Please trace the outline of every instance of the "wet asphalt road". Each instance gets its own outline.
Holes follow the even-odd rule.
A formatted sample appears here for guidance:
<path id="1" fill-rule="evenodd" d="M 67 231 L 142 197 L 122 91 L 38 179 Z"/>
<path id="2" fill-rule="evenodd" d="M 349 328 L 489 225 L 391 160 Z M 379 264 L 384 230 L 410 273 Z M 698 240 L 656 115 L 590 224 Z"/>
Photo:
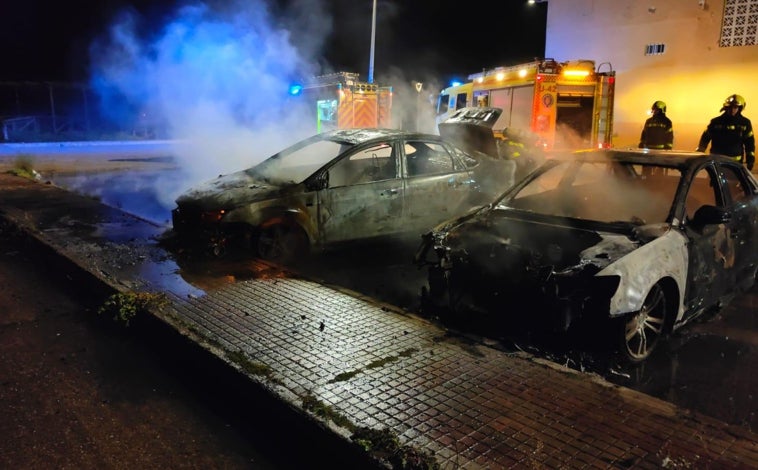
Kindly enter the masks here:
<path id="1" fill-rule="evenodd" d="M 524 335 L 494 337 L 485 327 L 455 328 L 460 332 L 491 346 L 508 350 L 521 349 L 569 367 L 598 374 L 611 382 L 628 387 L 752 430 L 758 430 L 758 374 L 754 373 L 758 364 L 758 286 L 736 298 L 721 312 L 685 327 L 674 334 L 654 357 L 641 366 L 633 368 L 622 366 L 611 353 L 588 342 L 575 343 Z M 304 275 L 367 295 L 413 312 L 419 312 L 419 292 L 425 281 L 425 272 L 412 265 L 412 257 L 420 239 L 411 237 L 405 240 L 359 243 L 333 249 L 316 255 L 295 269 Z M 162 170 L 158 173 L 148 171 L 101 173 L 94 175 L 56 177 L 54 184 L 90 195 L 96 195 L 105 203 L 165 225 L 169 230 L 170 206 L 154 187 L 171 175 Z M 185 280 L 201 289 L 255 276 L 257 271 L 254 261 L 241 257 L 230 256 L 220 259 L 184 254 L 176 259 Z"/>

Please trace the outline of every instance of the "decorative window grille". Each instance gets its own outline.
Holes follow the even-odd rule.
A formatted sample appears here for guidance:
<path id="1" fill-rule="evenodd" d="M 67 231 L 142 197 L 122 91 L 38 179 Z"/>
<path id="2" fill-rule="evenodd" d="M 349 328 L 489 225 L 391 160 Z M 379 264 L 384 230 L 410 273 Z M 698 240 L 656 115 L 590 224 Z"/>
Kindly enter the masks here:
<path id="1" fill-rule="evenodd" d="M 725 0 L 720 42 L 720 47 L 750 46 L 758 44 L 758 0 Z"/>
<path id="2" fill-rule="evenodd" d="M 660 43 L 662 44 L 650 44 L 646 45 L 645 54 L 646 55 L 659 55 L 664 53 L 665 51 L 665 44 Z"/>

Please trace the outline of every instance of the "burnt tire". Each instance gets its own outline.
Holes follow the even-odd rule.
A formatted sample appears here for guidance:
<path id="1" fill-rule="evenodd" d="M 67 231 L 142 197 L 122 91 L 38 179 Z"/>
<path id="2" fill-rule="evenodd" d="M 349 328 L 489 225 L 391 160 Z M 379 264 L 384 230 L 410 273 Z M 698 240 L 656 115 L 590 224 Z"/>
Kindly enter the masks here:
<path id="1" fill-rule="evenodd" d="M 263 228 L 258 238 L 257 247 L 258 256 L 265 260 L 283 264 L 292 264 L 301 260 L 306 257 L 309 251 L 309 244 L 307 235 L 300 227 L 283 224 L 274 224 Z"/>
<path id="2" fill-rule="evenodd" d="M 666 317 L 668 312 L 668 301 L 666 291 L 660 283 L 653 286 L 645 299 L 640 310 L 634 314 L 625 318 L 620 324 L 620 351 L 624 360 L 633 364 L 638 364 L 646 360 L 651 355 L 658 345 L 665 332 Z"/>

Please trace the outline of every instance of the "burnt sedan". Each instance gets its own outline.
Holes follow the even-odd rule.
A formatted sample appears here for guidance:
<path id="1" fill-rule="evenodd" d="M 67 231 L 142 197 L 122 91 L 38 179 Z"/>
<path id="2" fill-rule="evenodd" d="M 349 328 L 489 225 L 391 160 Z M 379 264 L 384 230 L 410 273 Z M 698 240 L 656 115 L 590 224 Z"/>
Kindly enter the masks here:
<path id="1" fill-rule="evenodd" d="M 694 153 L 634 150 L 588 150 L 557 157 L 546 162 L 490 204 L 443 223 L 425 236 L 415 261 L 428 267 L 428 288 L 423 291 L 424 301 L 449 315 L 531 316 L 536 322 L 562 332 L 589 326 L 610 333 L 622 357 L 633 363 L 642 362 L 654 351 L 661 338 L 707 311 L 724 305 L 733 295 L 754 285 L 758 256 L 758 185 L 743 165 L 723 157 Z"/>
<path id="2" fill-rule="evenodd" d="M 385 129 L 347 129 L 318 134 L 295 144 L 251 168 L 214 179 L 189 190 L 178 197 L 172 214 L 174 234 L 202 240 L 217 254 L 225 252 L 231 244 L 246 247 L 257 257 L 286 263 L 297 260 L 312 248 L 339 242 L 408 233 L 419 233 L 433 225 L 482 203 L 480 189 L 474 176 L 480 164 L 476 158 L 438 136 Z"/>

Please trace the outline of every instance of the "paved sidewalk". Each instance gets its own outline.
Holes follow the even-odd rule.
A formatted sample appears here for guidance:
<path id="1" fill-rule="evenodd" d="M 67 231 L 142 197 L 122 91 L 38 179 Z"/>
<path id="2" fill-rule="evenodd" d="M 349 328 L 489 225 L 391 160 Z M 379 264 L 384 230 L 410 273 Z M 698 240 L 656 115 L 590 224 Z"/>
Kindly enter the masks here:
<path id="1" fill-rule="evenodd" d="M 335 433 L 349 440 L 357 429 L 385 430 L 399 439 L 405 450 L 432 454 L 441 469 L 506 468 L 758 468 L 758 436 L 742 427 L 732 426 L 645 395 L 524 354 L 509 354 L 455 338 L 433 324 L 387 305 L 294 276 L 275 267 L 260 264 L 261 276 L 207 292 L 183 282 L 169 256 L 151 239 L 164 229 L 58 188 L 0 174 L 0 215 L 22 228 L 116 291 L 143 290 L 167 292 L 172 300 L 170 307 L 153 313 L 270 392 L 271 399 L 285 401 L 308 418 L 322 421 L 324 432 Z"/>

